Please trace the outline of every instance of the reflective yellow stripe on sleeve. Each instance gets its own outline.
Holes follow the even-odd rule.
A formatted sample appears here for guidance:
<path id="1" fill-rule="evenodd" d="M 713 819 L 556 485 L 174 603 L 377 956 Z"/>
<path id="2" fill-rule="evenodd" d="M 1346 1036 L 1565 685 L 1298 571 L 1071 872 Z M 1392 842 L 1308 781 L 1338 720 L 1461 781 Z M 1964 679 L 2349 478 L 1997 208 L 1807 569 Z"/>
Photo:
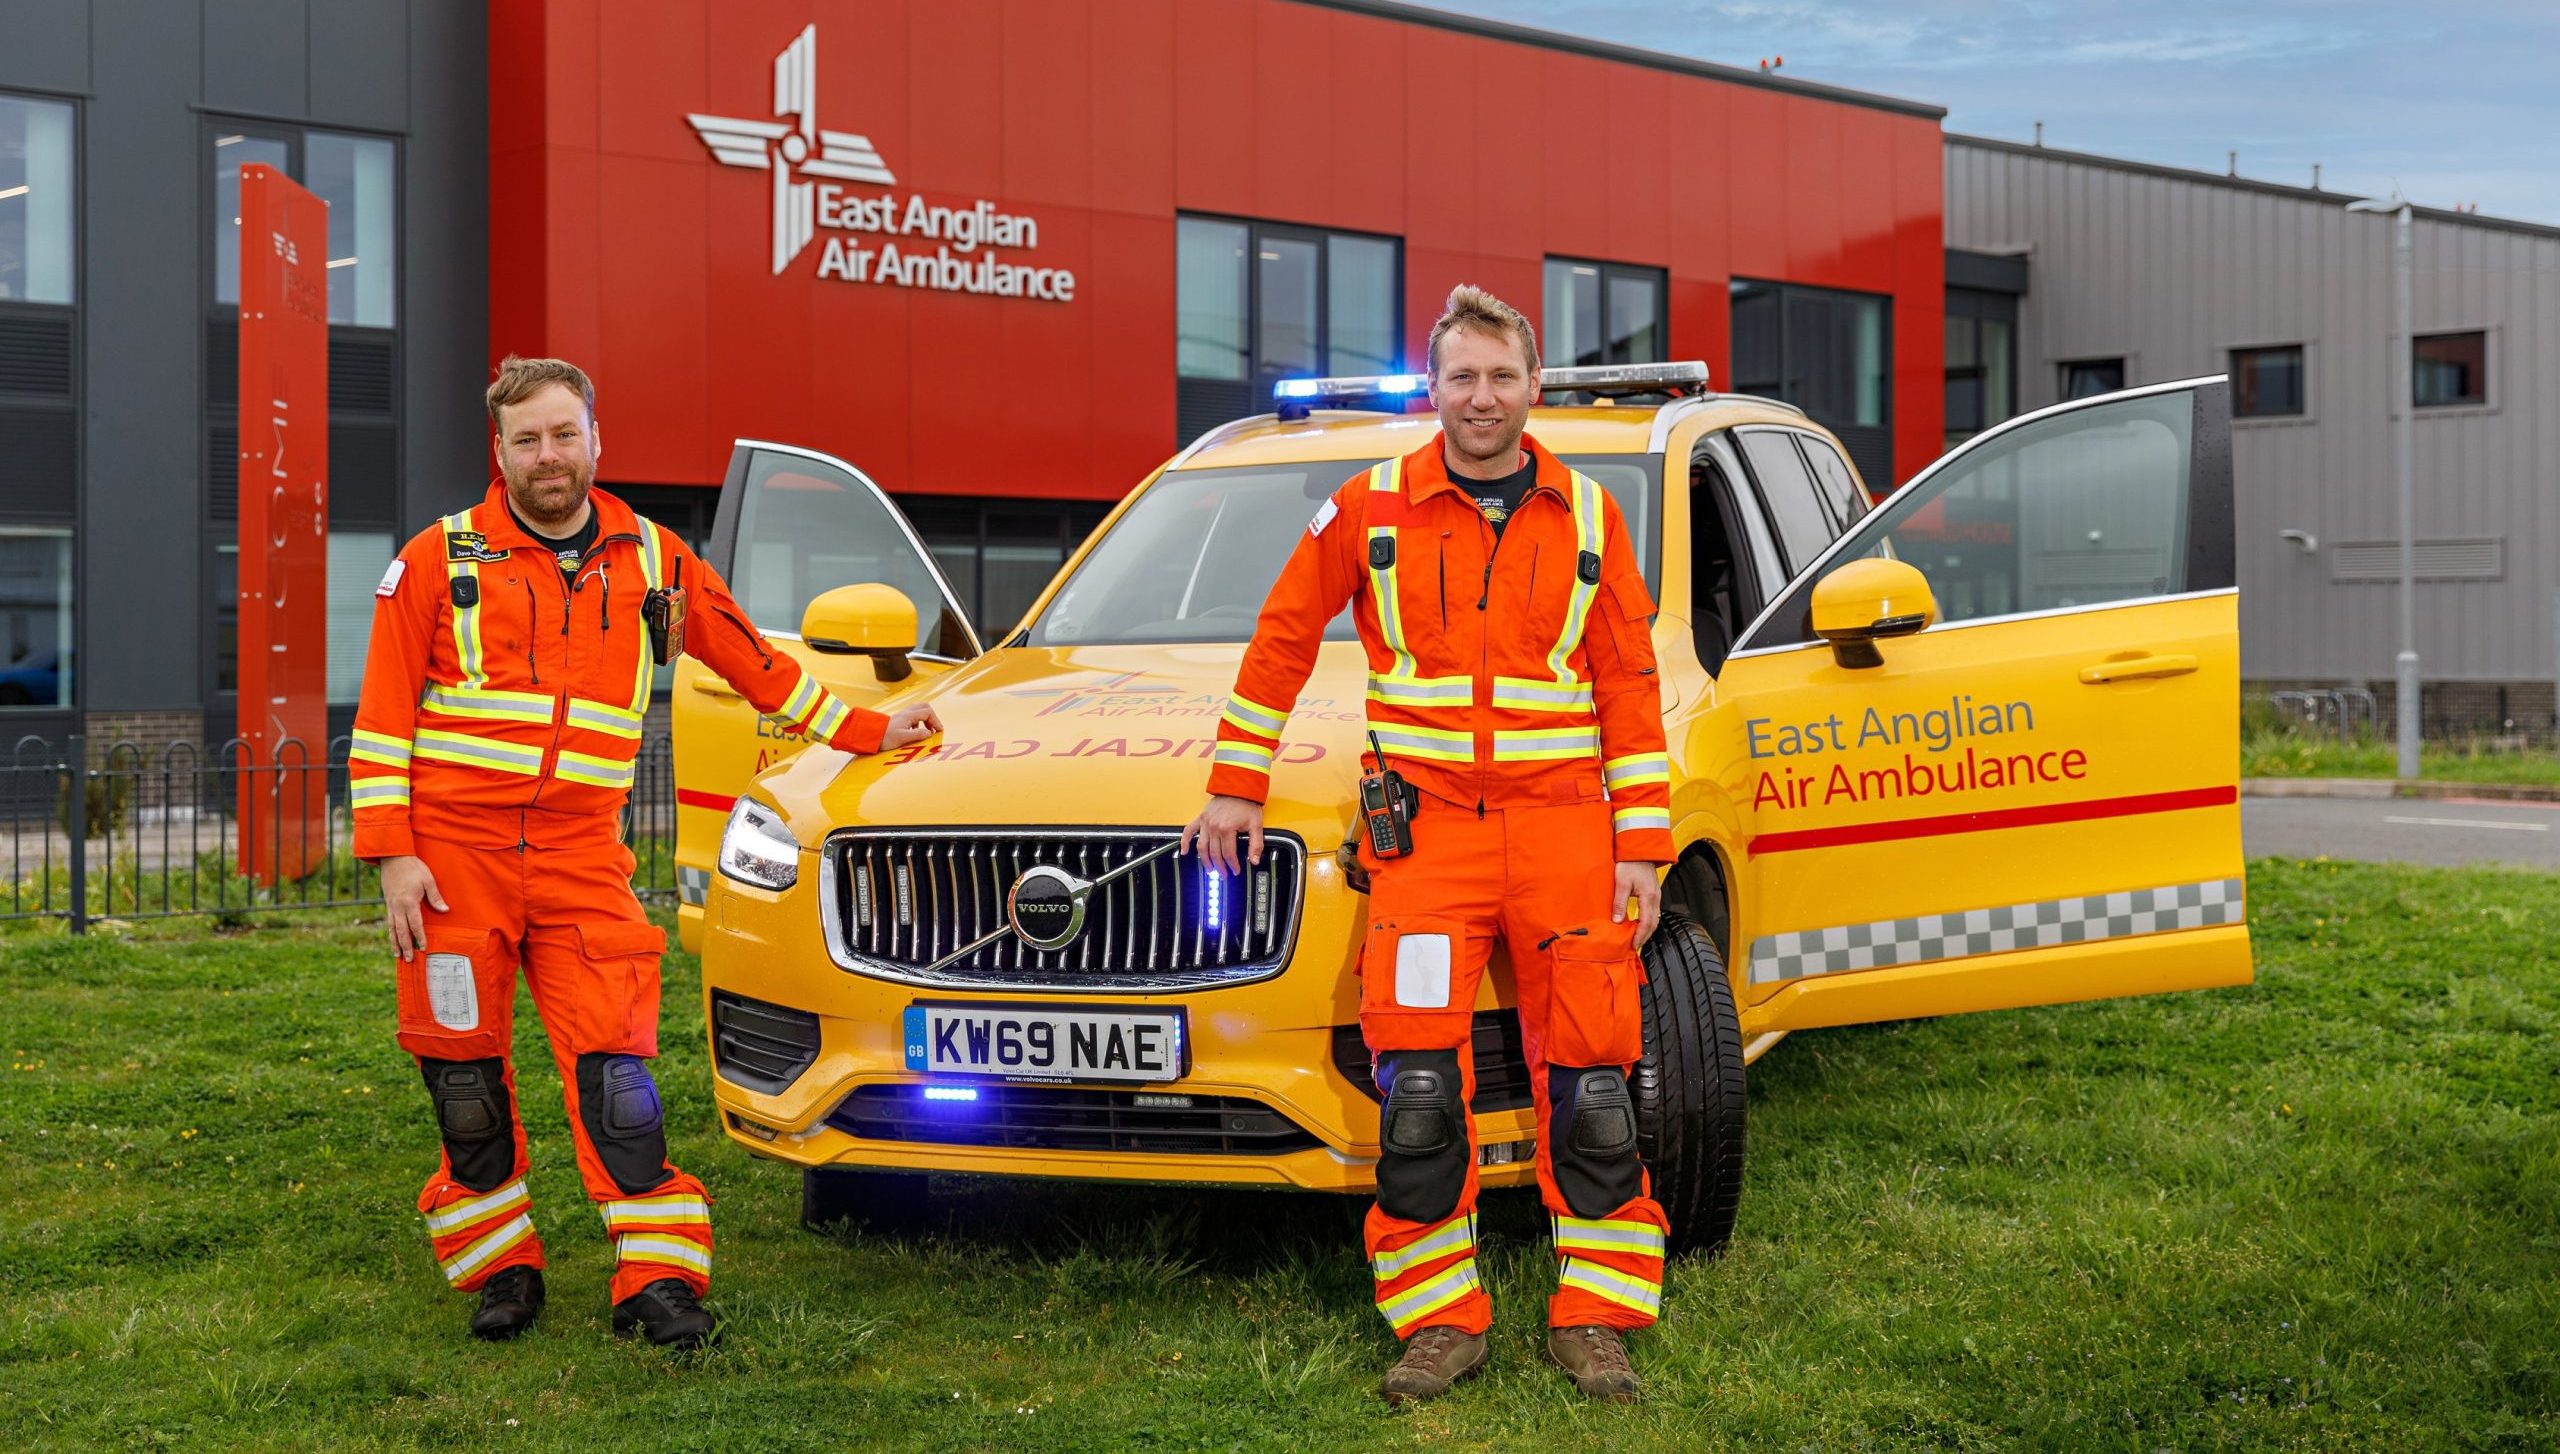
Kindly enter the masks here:
<path id="1" fill-rule="evenodd" d="M 1613 832 L 1626 832 L 1653 829 L 1669 830 L 1671 823 L 1669 812 L 1659 808 L 1629 807 L 1613 811 Z"/>
<path id="2" fill-rule="evenodd" d="M 1231 740 L 1218 743 L 1213 756 L 1213 765 L 1233 766 L 1268 775 L 1274 759 L 1274 749 L 1249 742 Z"/>
<path id="3" fill-rule="evenodd" d="M 1646 753 L 1610 759 L 1604 765 L 1604 785 L 1613 792 L 1619 789 L 1649 784 L 1668 784 L 1670 777 L 1668 756 L 1662 753 Z"/>
<path id="4" fill-rule="evenodd" d="M 395 777 L 353 780 L 350 785 L 349 802 L 353 809 L 408 805 L 412 801 L 409 778 Z"/>
<path id="5" fill-rule="evenodd" d="M 1277 739 L 1284 729 L 1286 714 L 1255 702 L 1239 693 L 1233 693 L 1222 719 L 1244 730 L 1266 738 Z"/>
<path id="6" fill-rule="evenodd" d="M 348 759 L 407 770 L 412 756 L 412 741 L 356 728 L 352 734 Z"/>

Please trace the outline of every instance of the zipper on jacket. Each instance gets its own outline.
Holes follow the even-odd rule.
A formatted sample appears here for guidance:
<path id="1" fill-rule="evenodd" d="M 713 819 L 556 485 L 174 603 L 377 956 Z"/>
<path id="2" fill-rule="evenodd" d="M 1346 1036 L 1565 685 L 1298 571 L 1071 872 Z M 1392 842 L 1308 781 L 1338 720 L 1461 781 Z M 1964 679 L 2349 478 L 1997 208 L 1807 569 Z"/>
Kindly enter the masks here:
<path id="1" fill-rule="evenodd" d="M 528 605 L 532 628 L 528 633 L 527 647 L 528 665 L 533 685 L 539 686 L 538 657 L 534 644 L 538 638 L 538 597 L 529 573 L 523 579 L 523 584 L 528 596 Z"/>
<path id="2" fill-rule="evenodd" d="M 1445 633 L 1447 626 L 1447 543 L 1452 533 L 1444 530 L 1441 535 L 1441 544 L 1439 558 L 1439 600 L 1442 625 Z"/>

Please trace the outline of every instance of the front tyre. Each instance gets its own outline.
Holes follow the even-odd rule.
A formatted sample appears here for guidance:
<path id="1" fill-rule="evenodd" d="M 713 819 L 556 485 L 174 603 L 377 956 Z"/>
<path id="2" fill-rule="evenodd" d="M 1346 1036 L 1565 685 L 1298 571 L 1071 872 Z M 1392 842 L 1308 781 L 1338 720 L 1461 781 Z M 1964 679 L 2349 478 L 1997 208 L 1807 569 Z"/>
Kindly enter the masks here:
<path id="1" fill-rule="evenodd" d="M 1651 1173 L 1653 1193 L 1670 1222 L 1669 1250 L 1674 1255 L 1693 1250 L 1716 1256 L 1726 1247 L 1734 1225 L 1743 1178 L 1745 1143 L 1745 1070 L 1737 1012 L 1722 953 L 1705 930 L 1685 914 L 1666 911 L 1642 953 L 1647 976 L 1641 994 L 1644 1052 L 1631 1077 L 1640 1152 Z"/>

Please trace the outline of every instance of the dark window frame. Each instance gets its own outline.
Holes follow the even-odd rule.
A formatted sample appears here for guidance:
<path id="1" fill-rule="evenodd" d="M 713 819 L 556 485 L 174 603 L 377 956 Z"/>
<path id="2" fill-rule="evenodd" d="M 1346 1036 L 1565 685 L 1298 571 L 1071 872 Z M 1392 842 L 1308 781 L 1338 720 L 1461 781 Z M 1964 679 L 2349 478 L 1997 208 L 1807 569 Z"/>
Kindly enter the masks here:
<path id="1" fill-rule="evenodd" d="M 1269 371 L 1260 357 L 1261 308 L 1258 270 L 1260 246 L 1266 237 L 1313 245 L 1317 267 L 1314 352 L 1328 366 L 1330 362 L 1332 281 L 1330 240 L 1336 236 L 1386 244 L 1392 251 L 1393 270 L 1389 297 L 1400 303 L 1404 296 L 1406 265 L 1404 238 L 1395 235 L 1200 211 L 1178 212 L 1176 222 L 1190 219 L 1245 227 L 1247 262 L 1244 296 L 1245 384 L 1258 390 L 1267 398 L 1269 385 L 1279 378 L 1300 375 Z M 1401 358 L 1408 349 L 1401 306 L 1391 308 L 1391 354 Z M 1177 379 L 1206 377 L 1180 374 L 1177 349 Z M 1235 381 L 1210 379 L 1205 381 L 1231 383 Z"/>
<path id="2" fill-rule="evenodd" d="M 2467 409 L 2477 410 L 2494 407 L 2491 328 L 2481 327 L 2413 334 L 2409 344 L 2410 402 L 2413 409 L 2420 411 Z M 2421 379 L 2421 349 L 2429 343 L 2477 338 L 2479 355 L 2475 391 L 2458 397 L 2434 399 L 2423 398 Z"/>
<path id="3" fill-rule="evenodd" d="M 2067 402 L 2121 391 L 2132 386 L 2131 355 L 2098 355 L 2058 361 L 2056 374 L 2058 402 Z M 2075 371 L 2101 370 L 2110 366 L 2114 369 L 2116 377 L 2113 387 L 2075 393 L 2074 384 Z"/>
<path id="4" fill-rule="evenodd" d="M 1872 494 L 1879 491 L 1873 481 L 1884 480 L 1888 490 L 1894 477 L 1897 371 L 1895 363 L 1896 298 L 1893 294 L 1795 283 L 1777 279 L 1736 276 L 1727 281 L 1729 356 L 1735 362 L 1728 389 L 1794 404 L 1839 439 Z M 1790 396 L 1789 385 L 1804 373 L 1789 346 L 1787 320 L 1792 297 L 1843 299 L 1876 305 L 1879 325 L 1878 421 L 1871 425 L 1813 409 Z M 1777 311 L 1777 379 L 1745 377 L 1734 340 L 1741 331 L 1732 323 L 1734 302 L 1751 289 L 1766 289 Z"/>
<path id="5" fill-rule="evenodd" d="M 201 216 L 217 217 L 216 143 L 224 136 L 237 135 L 278 143 L 286 149 L 286 175 L 307 186 L 307 139 L 314 134 L 387 142 L 392 148 L 392 236 L 399 241 L 392 262 L 393 324 L 388 327 L 332 322 L 327 324 L 332 353 L 347 339 L 388 343 L 392 360 L 389 414 L 344 414 L 349 423 L 391 425 L 391 454 L 394 470 L 388 523 L 396 551 L 406 541 L 405 380 L 406 275 L 410 262 L 405 223 L 408 201 L 405 135 L 354 126 L 313 124 L 207 112 L 198 116 L 198 181 Z M 227 594 L 217 589 L 224 572 L 224 546 L 237 546 L 237 516 L 216 513 L 209 479 L 199 480 L 200 561 L 204 608 L 199 626 L 200 699 L 210 736 L 236 716 L 237 626 L 236 554 L 231 566 L 236 588 Z M 239 303 L 218 301 L 218 225 L 206 228 L 199 244 L 200 354 L 207 354 L 215 329 L 238 326 Z M 200 376 L 198 414 L 203 459 L 209 460 L 215 427 L 212 382 Z M 344 519 L 349 528 L 379 528 L 387 522 L 369 516 Z M 335 429 L 344 413 L 333 397 L 326 428 Z M 223 682 L 227 638 L 234 684 Z M 331 525 L 342 523 L 333 500 Z"/>
<path id="6" fill-rule="evenodd" d="M 2232 389 L 2232 412 L 2234 420 L 2299 420 L 2309 417 L 2308 348 L 2304 343 L 2289 343 L 2253 345 L 2231 348 L 2227 354 L 2227 367 Z M 2291 408 L 2248 407 L 2257 402 L 2257 391 L 2243 361 L 2259 357 L 2292 354 L 2295 392 Z"/>
<path id="7" fill-rule="evenodd" d="M 1542 259 L 1540 317 L 1543 364 L 1554 367 L 1584 366 L 1582 358 L 1566 359 L 1552 355 L 1554 297 L 1545 290 L 1548 271 L 1558 265 L 1576 269 L 1596 269 L 1599 289 L 1598 325 L 1602 334 L 1602 357 L 1594 362 L 1603 365 L 1613 364 L 1667 362 L 1675 357 L 1671 344 L 1668 268 L 1549 253 Z M 1653 324 L 1656 346 L 1655 357 L 1647 359 L 1609 357 L 1618 350 L 1608 336 L 1612 286 L 1620 280 L 1652 284 L 1656 303 Z"/>
<path id="8" fill-rule="evenodd" d="M 2020 356 L 2017 294 L 1952 286 L 1946 291 L 1945 344 L 1952 344 L 1961 330 L 1971 338 L 1971 363 L 1942 365 L 1948 400 L 1942 424 L 1943 446 L 1950 449 L 1965 439 L 2019 415 Z M 1989 396 L 1989 370 L 1981 340 L 1986 324 L 2002 324 L 2008 331 L 2009 353 L 2004 392 L 1996 401 Z M 1977 418 L 1961 424 L 1952 401 L 1957 384 L 1970 383 L 1976 386 Z"/>

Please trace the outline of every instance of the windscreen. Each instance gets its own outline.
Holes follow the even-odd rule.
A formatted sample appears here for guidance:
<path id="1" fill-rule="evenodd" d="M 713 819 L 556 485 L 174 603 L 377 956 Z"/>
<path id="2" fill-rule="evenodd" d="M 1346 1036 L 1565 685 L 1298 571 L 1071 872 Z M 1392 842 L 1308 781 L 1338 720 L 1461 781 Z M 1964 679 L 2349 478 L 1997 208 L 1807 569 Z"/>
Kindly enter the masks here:
<path id="1" fill-rule="evenodd" d="M 1374 466 L 1376 460 L 1336 460 L 1323 462 L 1168 471 L 1109 529 L 1031 627 L 1031 644 L 1241 643 L 1250 639 L 1264 600 L 1322 501 L 1349 478 Z M 1565 459 L 1603 487 L 1618 502 L 1650 589 L 1657 579 L 1658 474 L 1651 457 L 1619 455 Z M 1327 626 L 1326 640 L 1353 639 L 1348 607 Z"/>

